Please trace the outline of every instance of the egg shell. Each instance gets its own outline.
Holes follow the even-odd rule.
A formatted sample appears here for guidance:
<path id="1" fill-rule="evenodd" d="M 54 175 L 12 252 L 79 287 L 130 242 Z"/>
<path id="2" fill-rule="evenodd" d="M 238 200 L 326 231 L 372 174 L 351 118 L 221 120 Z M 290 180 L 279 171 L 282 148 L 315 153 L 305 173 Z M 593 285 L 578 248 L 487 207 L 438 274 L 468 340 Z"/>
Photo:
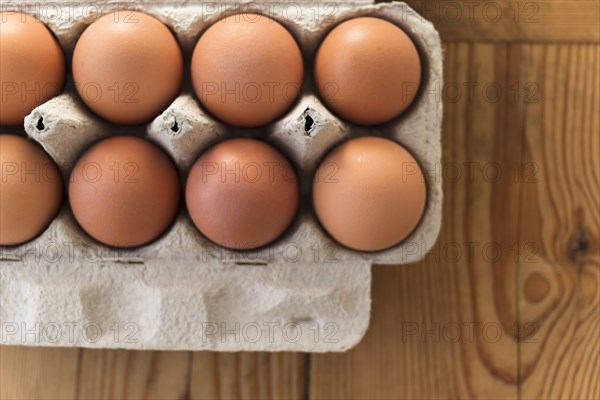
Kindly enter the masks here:
<path id="1" fill-rule="evenodd" d="M 175 98 L 180 88 L 183 74 L 183 57 L 178 43 L 173 35 L 165 25 L 155 18 L 142 12 L 116 11 L 100 18 L 91 24 L 83 33 L 75 46 L 72 65 L 75 86 L 80 97 L 91 110 L 108 121 L 121 124 L 138 124 L 150 121 L 163 111 Z"/>
<path id="2" fill-rule="evenodd" d="M 74 216 L 83 229 L 95 239 L 104 244 L 117 247 L 135 247 L 149 243 L 161 235 L 173 222 L 179 208 L 180 192 L 179 176 L 173 163 L 158 147 L 145 140 L 134 137 L 120 136 L 106 139 L 94 145 L 83 154 L 73 169 L 69 183 L 69 201 Z"/>
<path id="3" fill-rule="evenodd" d="M 319 220 L 336 241 L 350 248 L 361 251 L 376 251 L 394 246 L 410 235 L 419 222 L 426 205 L 426 188 L 425 179 L 417 160 L 404 148 L 395 142 L 378 137 L 360 137 L 336 146 L 324 159 L 317 170 L 313 186 L 313 205 Z"/>
<path id="4" fill-rule="evenodd" d="M 0 245 L 14 245 L 29 241 L 39 235 L 51 222 L 57 214 L 62 203 L 63 195 L 63 181 L 58 169 L 54 162 L 37 143 L 19 136 L 6 134 L 0 134 L 0 162 L 2 175 L 0 181 Z"/>
<path id="5" fill-rule="evenodd" d="M 16 12 L 0 12 L 0 49 L 0 83 L 2 87 L 2 98 L 0 104 L 0 125 L 9 125 L 22 124 L 24 117 L 28 114 L 37 106 L 44 103 L 62 91 L 65 78 L 65 64 L 63 52 L 57 40 L 42 22 L 29 15 Z M 43 59 L 43 65 L 38 62 Z"/>
<path id="6" fill-rule="evenodd" d="M 191 74 L 195 92 L 203 106 L 213 115 L 227 124 L 244 127 L 259 127 L 269 124 L 289 110 L 301 93 L 303 74 L 303 61 L 301 52 L 292 35 L 280 24 L 267 16 L 256 14 L 241 13 L 226 17 L 212 24 L 201 36 L 194 50 L 191 62 Z"/>
<path id="7" fill-rule="evenodd" d="M 277 239 L 288 227 L 296 214 L 299 200 L 299 188 L 296 173 L 286 158 L 272 146 L 254 139 L 231 139 L 220 143 L 204 152 L 195 163 L 188 176 L 186 188 L 186 205 L 191 218 L 200 231 L 214 242 L 228 248 L 241 249 L 259 248 Z"/>
<path id="8" fill-rule="evenodd" d="M 365 125 L 376 125 L 384 123 L 402 114 L 414 100 L 420 86 L 422 68 L 418 51 L 412 39 L 398 26 L 384 19 L 369 17 L 360 17 L 345 21 L 338 25 L 325 37 L 316 54 L 314 70 L 315 86 L 325 104 L 343 119 L 356 124 Z"/>

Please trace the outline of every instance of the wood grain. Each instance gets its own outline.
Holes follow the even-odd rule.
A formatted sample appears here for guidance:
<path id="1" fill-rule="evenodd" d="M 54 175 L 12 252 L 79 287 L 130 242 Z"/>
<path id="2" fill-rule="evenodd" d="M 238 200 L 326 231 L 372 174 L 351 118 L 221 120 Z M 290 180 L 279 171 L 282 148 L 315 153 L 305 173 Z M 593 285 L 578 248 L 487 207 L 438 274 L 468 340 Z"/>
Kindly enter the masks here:
<path id="1" fill-rule="evenodd" d="M 600 4 L 595 0 L 547 0 L 525 1 L 503 0 L 452 1 L 444 0 L 408 0 L 407 3 L 418 13 L 434 23 L 444 41 L 545 43 L 552 42 L 570 43 L 579 42 L 596 43 L 600 38 Z"/>
<path id="2" fill-rule="evenodd" d="M 189 352 L 131 351 L 125 351 L 81 349 L 79 356 L 77 387 L 74 398 L 91 400 L 100 399 L 181 399 L 189 397 L 187 393 L 188 381 L 188 371 L 190 367 L 191 357 Z"/>
<path id="3" fill-rule="evenodd" d="M 443 160 L 439 173 L 444 180 L 443 226 L 439 242 L 421 263 L 408 266 L 374 266 L 372 320 L 364 340 L 355 348 L 343 354 L 163 352 L 33 348 L 0 346 L 0 399 L 207 399 L 211 398 L 418 399 L 472 398 L 493 399 L 600 399 L 600 205 L 600 54 L 597 1 L 553 1 L 537 2 L 553 12 L 537 26 L 435 23 L 445 40 L 445 83 L 439 100 L 444 101 Z"/>
<path id="4" fill-rule="evenodd" d="M 79 349 L 15 347 L 0 346 L 0 398 L 8 400 L 19 399 L 53 400 L 74 399 L 76 393 Z"/>
<path id="5" fill-rule="evenodd" d="M 600 139 L 599 109 L 600 105 L 600 47 L 587 45 L 568 46 L 528 46 L 522 53 L 522 79 L 539 81 L 541 95 L 539 102 L 528 104 L 525 128 L 524 161 L 535 166 L 536 173 L 531 181 L 523 184 L 521 212 L 525 216 L 520 227 L 521 242 L 534 244 L 536 256 L 530 260 L 521 260 L 519 268 L 519 289 L 522 293 L 519 308 L 521 330 L 520 369 L 522 398 L 534 399 L 549 398 L 600 399 L 599 369 L 600 345 L 599 279 L 600 275 Z"/>
<path id="6" fill-rule="evenodd" d="M 0 351 L 0 398 L 4 400 L 23 399 L 47 399 L 51 400 L 74 399 L 159 399 L 163 400 L 186 399 L 258 399 L 262 398 L 285 399 L 305 399 L 307 355 L 300 353 L 234 353 L 143 351 L 35 348 L 1 346 Z"/>
<path id="7" fill-rule="evenodd" d="M 277 399 L 305 399 L 306 360 L 308 356 L 301 353 L 221 353 L 199 352 L 193 354 L 193 366 L 191 372 L 191 383 L 190 394 L 193 399 L 260 399 L 264 398 Z"/>

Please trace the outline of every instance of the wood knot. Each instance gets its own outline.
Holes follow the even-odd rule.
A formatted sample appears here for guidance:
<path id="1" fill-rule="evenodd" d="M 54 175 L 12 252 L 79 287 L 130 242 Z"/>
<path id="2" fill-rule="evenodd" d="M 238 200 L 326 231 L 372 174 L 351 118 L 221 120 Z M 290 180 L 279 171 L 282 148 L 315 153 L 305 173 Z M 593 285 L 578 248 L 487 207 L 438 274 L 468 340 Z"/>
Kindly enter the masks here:
<path id="1" fill-rule="evenodd" d="M 548 294 L 550 290 L 550 284 L 547 278 L 538 272 L 534 272 L 529 275 L 526 280 L 524 284 L 524 296 L 528 301 L 533 303 L 537 303 L 543 300 Z"/>
<path id="2" fill-rule="evenodd" d="M 579 225 L 576 231 L 573 233 L 568 241 L 567 248 L 567 255 L 570 260 L 575 263 L 579 261 L 582 257 L 588 253 L 590 249 L 590 241 L 588 233 L 583 225 Z"/>

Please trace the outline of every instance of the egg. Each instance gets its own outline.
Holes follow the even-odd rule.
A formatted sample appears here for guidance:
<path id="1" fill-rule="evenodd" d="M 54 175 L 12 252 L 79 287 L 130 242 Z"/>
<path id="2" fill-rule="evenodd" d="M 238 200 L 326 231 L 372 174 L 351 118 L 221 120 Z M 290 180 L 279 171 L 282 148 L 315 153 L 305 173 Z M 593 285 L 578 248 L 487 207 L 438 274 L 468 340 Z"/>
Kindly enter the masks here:
<path id="1" fill-rule="evenodd" d="M 212 25 L 200 38 L 194 50 L 191 62 L 191 71 L 194 90 L 202 105 L 216 118 L 228 124 L 241 127 L 258 127 L 269 124 L 279 118 L 294 104 L 301 90 L 303 75 L 303 63 L 301 51 L 291 34 L 279 23 L 268 17 L 256 14 L 237 14 L 226 17 Z"/>
<path id="2" fill-rule="evenodd" d="M 30 113 L 35 107 L 47 101 L 61 92 L 65 78 L 65 63 L 62 50 L 58 42 L 45 25 L 31 16 L 25 14 L 13 12 L 1 12 L 0 17 L 0 80 L 2 96 L 0 103 L 0 125 L 7 125 L 22 124 L 24 117 Z"/>
<path id="3" fill-rule="evenodd" d="M 174 36 L 166 26 L 153 17 L 144 13 L 127 10 L 115 12 L 99 18 L 85 30 L 75 46 L 72 67 L 76 89 L 84 103 L 94 112 L 108 121 L 121 124 L 139 124 L 147 122 L 159 115 L 175 98 L 181 85 L 183 70 L 183 58 L 181 50 Z"/>
<path id="4" fill-rule="evenodd" d="M 414 100 L 419 88 L 421 79 L 421 62 L 415 44 L 401 28 L 383 19 L 371 17 L 361 17 L 346 21 L 338 25 L 325 37 L 316 54 L 314 68 L 314 75 L 316 88 L 322 101 L 338 116 L 352 123 L 362 125 L 375 125 L 387 122 L 401 114 Z"/>
<path id="5" fill-rule="evenodd" d="M 186 187 L 186 205 L 191 218 L 197 228 L 210 240 L 227 248 L 239 250 L 257 248 L 267 244 L 278 238 L 292 222 L 298 206 L 299 188 L 296 173 L 286 158 L 275 148 L 263 142 L 253 139 L 230 139 L 217 144 L 201 155 L 194 164 L 188 176 Z"/>
<path id="6" fill-rule="evenodd" d="M 424 211 L 426 203 L 426 188 L 424 176 L 418 162 L 404 147 L 390 140 L 377 137 L 360 137 L 346 142 L 334 148 L 319 165 L 313 184 L 312 196 L 314 209 L 318 219 L 327 232 L 338 242 L 352 249 L 363 251 L 373 251 L 382 250 L 396 245 L 408 236 L 418 224 Z"/>
<path id="7" fill-rule="evenodd" d="M 177 169 L 169 157 L 157 146 L 141 138 L 125 136 L 117 136 L 99 142 L 86 151 L 76 164 L 72 171 L 68 190 L 69 200 L 73 214 L 78 223 L 88 234 L 101 243 L 115 247 L 134 247 L 146 244 L 156 239 L 171 225 L 178 211 L 180 199 L 180 181 Z"/>
<path id="8" fill-rule="evenodd" d="M 1 169 L 0 192 L 0 245 L 14 245 L 26 242 L 34 238 L 43 232 L 51 222 L 58 212 L 61 206 L 63 197 L 63 182 L 57 167 L 49 155 L 35 142 L 19 136 L 7 134 L 0 134 L 0 161 Z"/>

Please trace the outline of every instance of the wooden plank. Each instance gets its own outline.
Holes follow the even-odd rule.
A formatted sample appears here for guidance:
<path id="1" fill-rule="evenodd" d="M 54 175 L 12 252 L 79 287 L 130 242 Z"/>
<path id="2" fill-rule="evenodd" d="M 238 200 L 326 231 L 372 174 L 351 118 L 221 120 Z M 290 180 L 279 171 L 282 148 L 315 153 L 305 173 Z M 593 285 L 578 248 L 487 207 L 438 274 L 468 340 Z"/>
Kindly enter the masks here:
<path id="1" fill-rule="evenodd" d="M 525 161 L 535 166 L 528 182 L 523 184 L 522 221 L 520 228 L 521 242 L 532 244 L 534 251 L 528 260 L 521 260 L 519 267 L 521 344 L 520 349 L 520 375 L 522 382 L 522 397 L 526 399 L 552 398 L 591 399 L 600 398 L 599 362 L 600 350 L 600 307 L 599 303 L 600 271 L 600 105 L 600 46 L 581 45 L 569 46 L 526 46 L 521 64 L 523 80 L 539 81 L 541 100 L 527 105 L 525 131 Z"/>
<path id="2" fill-rule="evenodd" d="M 581 42 L 597 43 L 600 39 L 600 2 L 596 0 L 546 0 L 526 1 L 504 0 L 472 0 L 458 1 L 436 0 L 406 0 L 407 4 L 424 17 L 434 23 L 444 41 L 511 42 L 560 42 L 564 43 Z"/>
<path id="3" fill-rule="evenodd" d="M 4 400 L 29 399 L 44 400 L 42 399 L 54 400 L 73 399 L 76 393 L 78 369 L 78 349 L 50 348 L 38 348 L 11 346 L 0 346 L 0 398 Z"/>
<path id="4" fill-rule="evenodd" d="M 236 353 L 141 351 L 13 347 L 2 346 L 0 350 L 0 386 L 2 399 L 91 399 L 95 400 L 120 398 L 129 399 L 236 399 L 272 398 L 279 399 L 305 399 L 307 355 L 300 353 Z"/>
<path id="5" fill-rule="evenodd" d="M 81 349 L 78 382 L 75 398 L 95 400 L 108 399 L 160 399 L 169 400 L 189 397 L 189 391 L 188 372 L 191 367 L 191 353 L 187 352 L 101 350 Z"/>
<path id="6" fill-rule="evenodd" d="M 510 54 L 507 46 L 456 43 L 445 45 L 445 105 L 443 134 L 444 160 L 441 170 L 445 192 L 442 233 L 438 243 L 422 263 L 406 266 L 374 267 L 373 312 L 370 328 L 363 342 L 347 353 L 312 356 L 311 396 L 317 399 L 338 398 L 419 398 L 515 398 L 517 394 L 517 346 L 514 339 L 516 322 L 515 283 L 516 266 L 513 250 L 517 238 L 518 220 L 519 181 L 515 180 L 511 171 L 520 158 L 521 124 L 510 104 L 521 90 L 510 81 Z M 494 89 L 503 91 L 499 98 Z"/>
<path id="7" fill-rule="evenodd" d="M 0 383 L 2 399 L 99 399 L 132 398 L 171 399 L 183 397 L 187 389 L 187 372 L 192 354 L 184 352 L 154 352 L 77 349 L 17 347 L 2 346 L 0 350 L 1 360 Z"/>
<path id="8" fill-rule="evenodd" d="M 191 384 L 190 393 L 192 399 L 256 399 L 261 398 L 284 399 L 305 399 L 306 362 L 307 356 L 301 353 L 267 353 L 263 352 L 251 353 L 231 353 L 195 352 L 193 358 L 193 367 L 191 373 Z"/>

